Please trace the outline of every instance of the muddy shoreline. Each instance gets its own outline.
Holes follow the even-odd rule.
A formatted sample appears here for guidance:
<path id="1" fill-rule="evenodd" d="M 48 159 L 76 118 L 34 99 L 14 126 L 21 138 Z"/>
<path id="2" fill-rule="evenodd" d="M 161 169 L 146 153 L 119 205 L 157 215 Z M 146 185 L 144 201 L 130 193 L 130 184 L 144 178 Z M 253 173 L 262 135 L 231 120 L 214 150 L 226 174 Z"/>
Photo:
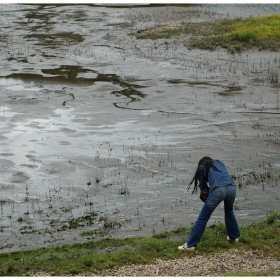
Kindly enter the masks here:
<path id="1" fill-rule="evenodd" d="M 240 224 L 265 218 L 267 212 L 274 209 L 280 213 L 278 188 L 280 176 L 279 143 L 279 84 L 271 82 L 269 74 L 280 67 L 280 53 L 253 50 L 232 54 L 222 50 L 212 51 L 188 50 L 184 43 L 188 38 L 182 36 L 166 40 L 137 40 L 132 34 L 139 30 L 159 25 L 174 24 L 184 21 L 211 21 L 240 15 L 279 13 L 279 5 L 246 5 L 231 5 L 231 10 L 226 10 L 227 5 L 201 5 L 193 7 L 110 7 L 79 5 L 1 5 L 1 66 L 0 83 L 1 97 L 0 110 L 1 132 L 0 166 L 2 170 L 0 208 L 1 252 L 26 250 L 103 238 L 147 235 L 189 226 L 195 221 L 202 204 L 197 196 L 187 192 L 186 186 L 191 178 L 198 159 L 206 154 L 223 160 L 239 186 L 236 204 L 236 216 Z M 223 209 L 221 205 L 214 213 L 208 224 L 223 220 Z"/>

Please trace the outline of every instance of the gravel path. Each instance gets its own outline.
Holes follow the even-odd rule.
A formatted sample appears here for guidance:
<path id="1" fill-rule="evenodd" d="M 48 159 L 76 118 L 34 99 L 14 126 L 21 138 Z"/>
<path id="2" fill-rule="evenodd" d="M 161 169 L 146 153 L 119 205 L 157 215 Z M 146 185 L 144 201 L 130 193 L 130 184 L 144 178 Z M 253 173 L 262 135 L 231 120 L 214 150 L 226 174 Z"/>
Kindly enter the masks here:
<path id="1" fill-rule="evenodd" d="M 249 273 L 258 272 L 266 272 L 273 269 L 269 276 L 280 276 L 280 260 L 267 256 L 254 254 L 251 250 L 241 250 L 233 249 L 224 253 L 217 253 L 213 256 L 208 258 L 204 256 L 198 255 L 191 258 L 187 256 L 181 259 L 164 261 L 157 259 L 154 264 L 137 264 L 125 266 L 115 269 L 116 268 L 104 270 L 99 274 L 87 275 L 76 275 L 79 276 L 117 276 L 121 277 L 130 276 L 132 277 L 137 276 L 174 276 L 217 276 L 229 273 L 230 272 L 245 272 Z M 32 276 L 40 277 L 51 276 L 43 272 L 38 272 Z M 64 275 L 68 277 L 72 275 Z"/>
<path id="2" fill-rule="evenodd" d="M 181 259 L 164 261 L 162 260 L 156 260 L 155 264 L 144 265 L 140 264 L 125 266 L 118 269 L 110 269 L 102 271 L 102 276 L 215 276 L 231 272 L 259 272 L 266 271 L 272 268 L 277 268 L 277 270 L 273 272 L 273 276 L 280 275 L 280 261 L 268 256 L 258 256 L 251 251 L 234 249 L 224 253 L 218 253 L 210 258 L 205 257 L 200 255 L 190 258 L 187 256 Z"/>

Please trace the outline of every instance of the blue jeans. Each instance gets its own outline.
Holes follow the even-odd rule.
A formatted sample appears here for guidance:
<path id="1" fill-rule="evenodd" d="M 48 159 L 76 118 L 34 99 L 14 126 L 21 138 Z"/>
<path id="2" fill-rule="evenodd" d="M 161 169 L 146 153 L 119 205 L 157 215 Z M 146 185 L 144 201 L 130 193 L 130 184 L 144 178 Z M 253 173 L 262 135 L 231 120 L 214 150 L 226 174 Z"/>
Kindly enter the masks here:
<path id="1" fill-rule="evenodd" d="M 240 235 L 237 223 L 236 218 L 233 211 L 233 205 L 235 200 L 236 194 L 236 188 L 233 184 L 229 186 L 225 186 L 216 187 L 212 190 L 211 190 L 207 199 L 204 204 L 204 205 L 192 230 L 188 241 L 187 242 L 188 247 L 196 246 L 199 242 L 204 232 L 207 223 L 210 218 L 212 213 L 221 202 L 224 201 L 224 206 L 225 222 L 228 235 L 231 240 L 237 239 Z"/>

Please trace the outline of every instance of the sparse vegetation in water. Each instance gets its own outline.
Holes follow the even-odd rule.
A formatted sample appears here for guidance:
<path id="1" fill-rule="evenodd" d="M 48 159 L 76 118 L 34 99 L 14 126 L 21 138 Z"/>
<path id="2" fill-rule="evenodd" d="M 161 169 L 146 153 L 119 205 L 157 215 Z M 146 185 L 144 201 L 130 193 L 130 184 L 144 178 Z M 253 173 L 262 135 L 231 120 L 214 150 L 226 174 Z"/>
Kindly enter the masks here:
<path id="1" fill-rule="evenodd" d="M 177 36 L 183 34 L 189 34 L 193 36 L 186 44 L 187 47 L 192 48 L 196 48 L 212 50 L 218 47 L 222 47 L 227 49 L 232 52 L 255 47 L 261 49 L 267 49 L 273 51 L 279 50 L 280 46 L 280 15 L 272 15 L 253 17 L 242 19 L 241 18 L 228 20 L 217 21 L 213 23 L 186 23 L 161 26 L 140 31 L 135 35 L 139 39 L 157 39 L 164 38 L 168 39 L 172 36 Z"/>
<path id="2" fill-rule="evenodd" d="M 264 185 L 271 184 L 271 185 L 278 184 L 279 176 L 279 171 L 276 169 L 272 167 L 270 162 L 267 163 L 263 163 L 263 170 L 257 171 L 253 170 L 246 173 L 236 174 L 231 174 L 232 178 L 237 181 L 236 182 L 238 187 L 242 188 L 251 184 L 262 184 L 265 189 Z"/>
<path id="3" fill-rule="evenodd" d="M 79 217 L 75 219 L 74 218 L 69 221 L 69 228 L 76 228 L 87 225 L 92 225 L 96 219 L 96 216 L 98 216 L 98 214 L 94 212 L 93 212 L 85 215 L 86 216 Z"/>
<path id="4" fill-rule="evenodd" d="M 177 250 L 178 245 L 181 245 L 182 241 L 173 241 L 177 235 L 185 236 L 186 239 L 191 230 L 180 227 L 173 231 L 159 234 L 149 237 L 142 237 L 122 239 L 107 239 L 96 241 L 92 241 L 82 244 L 66 245 L 30 251 L 0 254 L 0 260 L 1 265 L 0 272 L 0 276 L 29 276 L 38 271 L 42 271 L 53 276 L 66 275 L 75 275 L 79 274 L 90 275 L 93 273 L 99 274 L 103 269 L 138 263 L 146 264 L 153 263 L 155 259 L 161 259 L 165 260 L 186 257 L 192 257 L 196 255 L 211 255 L 218 252 L 226 251 L 232 248 L 253 250 L 254 254 L 265 254 L 279 259 L 280 255 L 279 249 L 280 239 L 280 216 L 274 209 L 267 214 L 267 219 L 239 227 L 241 232 L 240 242 L 233 244 L 226 241 L 226 229 L 224 224 L 220 222 L 211 226 L 207 227 L 201 241 L 197 247 L 194 253 L 190 255 Z M 270 275 L 271 270 L 264 272 L 258 272 L 242 273 L 242 275 L 258 276 L 259 275 Z M 227 274 L 233 276 L 239 276 L 236 272 Z M 85 232 L 85 235 L 91 235 L 92 232 Z"/>
<path id="5" fill-rule="evenodd" d="M 110 219 L 107 214 L 102 217 L 100 217 L 100 221 L 104 221 L 103 228 L 106 229 L 113 228 L 111 229 L 116 228 L 121 228 L 122 226 L 122 224 L 118 222 L 118 221 L 114 219 Z"/>

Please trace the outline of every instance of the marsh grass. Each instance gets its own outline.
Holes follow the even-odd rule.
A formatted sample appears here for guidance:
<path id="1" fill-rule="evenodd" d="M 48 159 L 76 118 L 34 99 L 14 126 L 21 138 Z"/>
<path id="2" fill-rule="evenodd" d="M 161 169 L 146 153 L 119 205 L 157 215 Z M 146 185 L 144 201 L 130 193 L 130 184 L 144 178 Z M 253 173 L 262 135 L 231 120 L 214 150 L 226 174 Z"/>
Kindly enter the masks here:
<path id="1" fill-rule="evenodd" d="M 176 25 L 169 25 L 151 28 L 143 31 L 139 31 L 136 37 L 139 39 L 158 39 L 163 38 L 168 39 L 173 36 L 177 36 L 186 34 L 191 35 L 191 38 L 185 43 L 188 48 L 198 48 L 202 49 L 213 50 L 218 47 L 222 47 L 227 49 L 232 52 L 239 51 L 255 47 L 261 50 L 266 49 L 273 51 L 279 50 L 280 46 L 280 15 L 266 15 L 268 16 L 252 17 L 244 19 L 239 18 L 237 19 L 217 21 L 213 23 L 184 23 Z"/>
<path id="2" fill-rule="evenodd" d="M 185 235 L 186 241 L 191 229 L 181 227 L 173 231 L 158 234 L 151 237 L 142 237 L 122 239 L 107 239 L 79 244 L 58 246 L 44 249 L 1 254 L 0 259 L 1 266 L 0 271 L 0 276 L 28 276 L 39 271 L 55 276 L 64 275 L 75 275 L 80 274 L 89 275 L 93 273 L 100 273 L 103 269 L 138 263 L 145 264 L 151 263 L 156 259 L 161 259 L 165 260 L 181 258 L 186 256 L 191 257 L 198 255 L 209 255 L 219 252 L 226 251 L 232 248 L 243 248 L 252 250 L 257 254 L 263 254 L 270 255 L 276 258 L 280 258 L 279 246 L 280 244 L 280 215 L 274 210 L 267 214 L 267 219 L 246 225 L 240 227 L 241 235 L 240 242 L 236 244 L 232 244 L 226 241 L 227 232 L 224 224 L 219 222 L 206 228 L 204 235 L 195 252 L 189 255 L 176 249 L 183 241 L 174 242 L 170 240 L 177 235 Z M 258 275 L 258 273 L 254 273 L 249 275 Z"/>

